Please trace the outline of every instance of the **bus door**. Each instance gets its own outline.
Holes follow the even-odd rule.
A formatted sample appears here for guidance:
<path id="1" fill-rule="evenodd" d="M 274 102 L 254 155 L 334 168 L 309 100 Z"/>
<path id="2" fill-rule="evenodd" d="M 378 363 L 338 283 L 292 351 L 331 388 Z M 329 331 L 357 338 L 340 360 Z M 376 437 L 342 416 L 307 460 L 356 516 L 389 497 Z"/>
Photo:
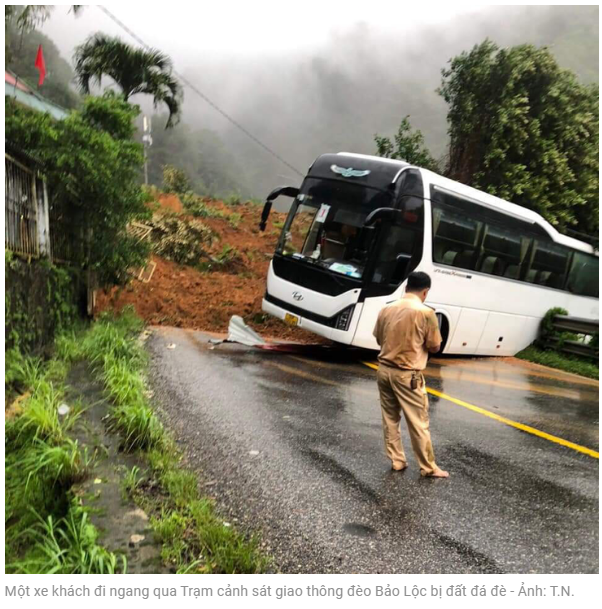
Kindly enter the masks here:
<path id="1" fill-rule="evenodd" d="M 369 252 L 361 297 L 363 308 L 352 344 L 368 348 L 377 348 L 372 332 L 379 312 L 387 304 L 400 297 L 402 285 L 409 273 L 416 269 L 422 258 L 424 236 L 423 231 L 423 202 L 421 198 L 408 196 L 401 199 L 401 208 L 382 213 L 382 217 L 374 225 L 375 235 Z"/>

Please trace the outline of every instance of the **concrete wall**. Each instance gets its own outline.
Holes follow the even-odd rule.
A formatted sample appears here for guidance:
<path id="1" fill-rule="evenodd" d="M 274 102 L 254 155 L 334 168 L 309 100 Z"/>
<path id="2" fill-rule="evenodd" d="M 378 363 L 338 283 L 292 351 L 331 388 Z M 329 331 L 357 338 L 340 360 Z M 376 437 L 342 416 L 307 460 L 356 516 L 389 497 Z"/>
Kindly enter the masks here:
<path id="1" fill-rule="evenodd" d="M 5 252 L 5 312 L 6 316 L 5 339 L 5 349 L 16 347 L 26 353 L 41 353 L 52 344 L 56 333 L 71 326 L 75 320 L 86 315 L 86 286 L 81 274 L 65 266 L 56 266 L 44 259 L 28 261 Z"/>

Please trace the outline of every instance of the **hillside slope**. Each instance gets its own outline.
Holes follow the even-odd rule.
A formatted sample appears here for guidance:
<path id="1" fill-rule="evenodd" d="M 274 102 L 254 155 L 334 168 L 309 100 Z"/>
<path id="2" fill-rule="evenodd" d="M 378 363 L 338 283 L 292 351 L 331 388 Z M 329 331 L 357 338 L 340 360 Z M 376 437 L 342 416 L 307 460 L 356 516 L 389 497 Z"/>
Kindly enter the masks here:
<path id="1" fill-rule="evenodd" d="M 249 202 L 228 206 L 224 202 L 204 199 L 204 203 L 210 214 L 223 217 L 194 218 L 185 212 L 173 213 L 181 208 L 172 196 L 159 195 L 155 217 L 165 214 L 185 222 L 199 221 L 211 229 L 214 237 L 207 253 L 215 260 L 204 259 L 194 266 L 182 265 L 158 255 L 151 256 L 157 266 L 148 284 L 133 278 L 127 285 L 100 292 L 97 297 L 97 314 L 107 310 L 120 311 L 125 305 L 132 305 L 138 314 L 149 324 L 171 326 L 225 333 L 232 315 L 240 315 L 252 327 L 265 337 L 304 342 L 325 342 L 319 337 L 297 328 L 290 327 L 275 318 L 264 315 L 261 310 L 261 302 L 265 289 L 267 271 L 285 215 L 272 212 L 265 232 L 260 232 L 258 226 L 262 208 Z"/>

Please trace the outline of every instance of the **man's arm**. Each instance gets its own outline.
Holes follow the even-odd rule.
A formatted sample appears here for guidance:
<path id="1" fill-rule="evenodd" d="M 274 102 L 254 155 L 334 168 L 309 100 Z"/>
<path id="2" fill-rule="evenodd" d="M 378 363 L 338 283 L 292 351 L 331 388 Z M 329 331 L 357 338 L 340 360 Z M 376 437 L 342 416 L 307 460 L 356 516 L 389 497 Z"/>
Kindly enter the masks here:
<path id="1" fill-rule="evenodd" d="M 373 336 L 374 336 L 376 340 L 378 345 L 381 346 L 380 333 L 381 320 L 381 316 L 379 312 L 379 314 L 373 332 Z"/>
<path id="2" fill-rule="evenodd" d="M 428 351 L 433 354 L 438 353 L 441 347 L 442 337 L 440 332 L 437 318 L 434 310 L 429 310 L 426 315 L 426 333 L 425 342 Z"/>

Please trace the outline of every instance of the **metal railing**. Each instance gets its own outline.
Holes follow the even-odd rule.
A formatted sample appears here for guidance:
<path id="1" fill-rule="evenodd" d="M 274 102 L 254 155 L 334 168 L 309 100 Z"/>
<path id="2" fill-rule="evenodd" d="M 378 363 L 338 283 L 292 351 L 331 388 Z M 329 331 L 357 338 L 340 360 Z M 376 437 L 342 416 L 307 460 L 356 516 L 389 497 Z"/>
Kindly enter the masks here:
<path id="1" fill-rule="evenodd" d="M 561 315 L 556 315 L 553 319 L 553 327 L 555 332 L 568 332 L 579 335 L 582 340 L 564 339 L 558 336 L 545 336 L 543 342 L 546 347 L 567 353 L 595 359 L 599 358 L 599 352 L 598 341 L 591 340 L 599 331 L 599 321 Z"/>
<path id="2" fill-rule="evenodd" d="M 38 194 L 36 190 L 36 176 L 34 171 L 26 167 L 5 153 L 5 247 L 14 252 L 28 256 L 37 257 L 40 252 L 40 244 L 38 228 Z"/>

